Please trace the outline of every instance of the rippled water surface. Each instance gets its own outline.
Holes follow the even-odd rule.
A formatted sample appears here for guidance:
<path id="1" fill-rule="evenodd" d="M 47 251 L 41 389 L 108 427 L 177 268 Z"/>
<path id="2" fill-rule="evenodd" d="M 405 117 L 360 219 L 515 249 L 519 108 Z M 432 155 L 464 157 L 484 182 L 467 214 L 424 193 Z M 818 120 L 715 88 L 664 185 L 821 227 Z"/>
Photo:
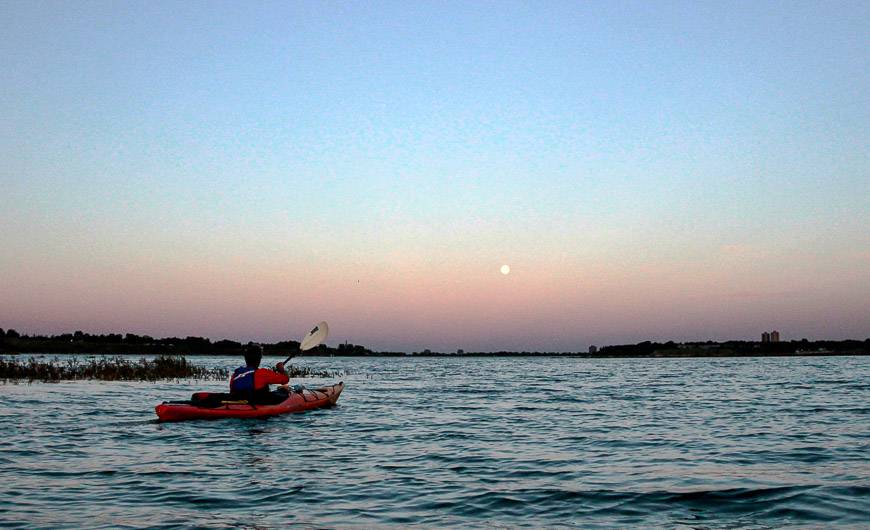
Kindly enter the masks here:
<path id="1" fill-rule="evenodd" d="M 336 408 L 260 420 L 226 420 L 157 424 L 153 406 L 163 400 L 184 399 L 194 390 L 224 390 L 221 382 L 0 384 L 0 527 L 283 527 L 289 525 L 348 528 L 418 525 L 436 527 L 586 527 L 751 528 L 868 526 L 870 508 L 870 358 L 685 359 L 451 358 L 397 359 L 302 358 L 299 364 L 344 371 L 347 386 Z M 235 359 L 195 358 L 199 363 L 235 367 Z M 330 380 L 306 380 L 307 387 Z"/>

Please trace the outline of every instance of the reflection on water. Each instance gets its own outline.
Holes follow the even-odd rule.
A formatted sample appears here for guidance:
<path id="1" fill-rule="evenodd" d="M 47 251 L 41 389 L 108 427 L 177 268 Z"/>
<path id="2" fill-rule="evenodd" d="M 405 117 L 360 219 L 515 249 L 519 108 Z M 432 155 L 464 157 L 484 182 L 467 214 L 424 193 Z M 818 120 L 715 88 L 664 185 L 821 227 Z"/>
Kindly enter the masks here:
<path id="1" fill-rule="evenodd" d="M 160 424 L 153 421 L 156 402 L 188 396 L 197 383 L 67 383 L 0 386 L 0 418 L 5 426 L 0 448 L 0 527 L 280 527 L 291 524 L 338 527 L 405 526 L 649 526 L 705 528 L 862 525 L 870 511 L 870 378 L 870 358 L 782 359 L 632 359 L 628 360 L 536 359 L 375 359 L 309 358 L 299 361 L 315 368 L 347 370 L 346 388 L 336 408 L 263 420 L 230 420 Z M 209 358 L 200 360 L 214 366 L 233 366 L 236 359 Z M 195 389 L 220 391 L 223 383 L 207 381 Z"/>

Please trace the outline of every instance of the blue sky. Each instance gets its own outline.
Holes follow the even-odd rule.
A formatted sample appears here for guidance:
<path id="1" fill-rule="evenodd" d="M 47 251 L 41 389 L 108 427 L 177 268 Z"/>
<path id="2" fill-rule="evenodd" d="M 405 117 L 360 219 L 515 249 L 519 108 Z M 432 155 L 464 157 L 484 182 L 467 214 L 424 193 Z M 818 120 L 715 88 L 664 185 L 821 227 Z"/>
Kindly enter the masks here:
<path id="1" fill-rule="evenodd" d="M 0 5 L 0 52 L 4 58 L 0 99 L 0 229 L 3 233 L 1 325 L 49 333 L 79 327 L 274 339 L 332 316 L 349 340 L 387 348 L 580 348 L 588 344 L 652 338 L 743 338 L 777 326 L 792 336 L 870 336 L 870 207 L 870 75 L 870 4 L 863 2 L 606 2 L 256 3 L 8 2 Z M 509 280 L 497 274 L 502 262 L 514 268 Z M 500 314 L 505 305 L 532 309 Z M 356 290 L 368 277 L 372 291 Z"/>

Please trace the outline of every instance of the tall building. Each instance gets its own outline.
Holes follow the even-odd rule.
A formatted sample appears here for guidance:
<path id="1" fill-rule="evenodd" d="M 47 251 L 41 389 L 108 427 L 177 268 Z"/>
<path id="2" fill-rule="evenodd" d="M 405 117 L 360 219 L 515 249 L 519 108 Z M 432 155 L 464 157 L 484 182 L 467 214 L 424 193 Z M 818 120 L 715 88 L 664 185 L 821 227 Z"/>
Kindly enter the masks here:
<path id="1" fill-rule="evenodd" d="M 771 334 L 766 331 L 762 333 L 762 337 L 761 342 L 764 343 L 769 343 L 771 340 Z"/>
<path id="2" fill-rule="evenodd" d="M 776 343 L 780 341 L 780 335 L 778 331 L 775 330 L 770 333 L 770 341 Z"/>

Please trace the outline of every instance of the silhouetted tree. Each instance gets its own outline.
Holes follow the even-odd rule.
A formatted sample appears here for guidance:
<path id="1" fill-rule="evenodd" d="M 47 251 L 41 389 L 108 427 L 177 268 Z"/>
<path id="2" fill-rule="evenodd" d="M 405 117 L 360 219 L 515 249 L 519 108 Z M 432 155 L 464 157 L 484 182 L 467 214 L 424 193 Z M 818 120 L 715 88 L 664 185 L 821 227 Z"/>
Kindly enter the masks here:
<path id="1" fill-rule="evenodd" d="M 8 338 L 16 339 L 20 337 L 19 333 L 15 330 L 14 329 L 10 329 L 6 331 L 6 333 L 5 337 Z"/>
<path id="2" fill-rule="evenodd" d="M 184 339 L 183 344 L 186 349 L 191 352 L 203 353 L 209 351 L 211 348 L 211 341 L 207 338 L 189 336 Z"/>
<path id="3" fill-rule="evenodd" d="M 216 341 L 213 345 L 215 349 L 220 351 L 235 350 L 239 350 L 241 347 L 241 343 L 230 340 L 225 339 Z"/>

